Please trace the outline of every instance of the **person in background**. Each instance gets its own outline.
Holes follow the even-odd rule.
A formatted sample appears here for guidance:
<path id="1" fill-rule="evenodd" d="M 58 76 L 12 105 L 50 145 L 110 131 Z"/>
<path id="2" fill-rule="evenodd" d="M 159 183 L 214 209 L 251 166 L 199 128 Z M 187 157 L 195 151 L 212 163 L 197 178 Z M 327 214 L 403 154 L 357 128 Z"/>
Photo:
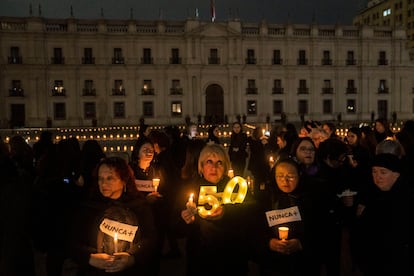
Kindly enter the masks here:
<path id="1" fill-rule="evenodd" d="M 248 191 L 246 196 L 241 203 L 215 205 L 213 202 L 217 202 L 216 192 L 222 193 L 230 179 L 226 174 L 230 166 L 230 162 L 227 151 L 221 144 L 208 144 L 201 150 L 198 162 L 198 170 L 200 178 L 186 186 L 186 190 L 180 193 L 177 204 L 181 203 L 181 211 L 177 213 L 177 227 L 186 239 L 186 275 L 197 275 L 197 276 L 218 274 L 225 275 L 248 275 L 248 262 L 251 250 L 249 235 L 250 222 L 253 212 L 252 205 L 254 201 Z M 190 201 L 190 196 L 194 203 L 187 208 L 185 203 Z"/>
<path id="2" fill-rule="evenodd" d="M 392 138 L 394 137 L 394 133 L 390 130 L 389 125 L 386 119 L 384 118 L 379 118 L 375 120 L 374 131 L 375 138 L 377 143 L 378 143 L 388 138 Z"/>
<path id="3" fill-rule="evenodd" d="M 246 165 L 247 153 L 247 135 L 243 130 L 242 126 L 240 122 L 234 122 L 232 126 L 232 133 L 230 139 L 229 149 L 228 150 L 232 169 L 234 170 L 234 174 L 240 176 L 244 176 L 244 170 Z"/>
<path id="4" fill-rule="evenodd" d="M 412 263 L 414 259 L 413 240 L 414 226 L 411 220 L 413 207 L 414 197 L 412 185 L 400 174 L 401 167 L 400 160 L 397 156 L 387 153 L 375 155 L 372 165 L 372 176 L 375 188 L 373 189 L 368 201 L 365 203 L 365 207 L 358 219 L 356 228 L 358 261 L 359 267 L 365 276 L 414 275 L 414 269 Z"/>
<path id="5" fill-rule="evenodd" d="M 135 178 L 132 170 L 124 159 L 117 157 L 103 158 L 98 164 L 91 193 L 89 197 L 76 206 L 72 220 L 70 234 L 70 256 L 78 265 L 78 275 L 120 275 L 124 276 L 149 275 L 157 275 L 157 268 L 152 266 L 156 248 L 156 231 L 152 213 L 145 197 L 139 194 L 135 186 Z"/>
<path id="6" fill-rule="evenodd" d="M 216 125 L 212 125 L 214 126 L 209 127 L 208 132 L 208 136 L 206 140 L 206 143 L 212 143 L 221 144 L 221 142 L 219 136 L 219 132 L 220 130 L 218 126 Z"/>
<path id="7" fill-rule="evenodd" d="M 329 139 L 330 138 L 338 138 L 339 140 L 339 136 L 336 133 L 336 127 L 334 123 L 332 122 L 325 122 L 322 124 L 322 128 L 327 134 Z"/>
<path id="8" fill-rule="evenodd" d="M 376 147 L 378 143 L 377 143 L 373 129 L 369 126 L 365 125 L 360 127 L 361 133 L 361 144 L 369 149 L 370 155 L 372 156 L 376 155 L 375 154 Z"/>
<path id="9" fill-rule="evenodd" d="M 302 173 L 306 175 L 316 175 L 318 168 L 316 157 L 316 148 L 313 141 L 310 137 L 300 137 L 293 142 L 290 152 L 290 155 L 299 165 Z"/>

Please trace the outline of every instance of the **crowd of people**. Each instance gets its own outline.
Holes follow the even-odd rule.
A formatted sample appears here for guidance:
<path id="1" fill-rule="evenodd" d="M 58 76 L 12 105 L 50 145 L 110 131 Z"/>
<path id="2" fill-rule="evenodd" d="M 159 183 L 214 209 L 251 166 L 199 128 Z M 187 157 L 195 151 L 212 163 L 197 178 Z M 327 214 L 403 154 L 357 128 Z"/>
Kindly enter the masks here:
<path id="1" fill-rule="evenodd" d="M 269 132 L 257 125 L 249 136 L 239 121 L 233 123 L 230 140 L 226 148 L 220 137 L 218 125 L 211 126 L 205 139 L 197 135 L 197 125 L 189 124 L 186 133 L 181 133 L 178 127 L 168 126 L 161 130 L 143 124 L 130 156 L 118 157 L 104 152 L 98 141 L 90 140 L 80 143 L 75 137 L 54 142 L 51 132 L 44 131 L 32 148 L 21 136 L 12 137 L 7 144 L 0 138 L 1 208 L 2 219 L 0 250 L 0 275 L 12 276 L 17 275 L 38 276 L 36 256 L 43 256 L 45 276 L 61 276 L 63 268 L 70 261 L 78 275 L 160 275 L 162 258 L 185 258 L 185 275 L 251 275 L 251 264 L 255 265 L 258 274 L 283 276 L 414 275 L 413 224 L 410 219 L 414 195 L 412 165 L 414 161 L 414 121 L 407 120 L 399 133 L 393 133 L 383 119 L 377 119 L 374 126 L 351 126 L 344 138 L 336 135 L 334 122 L 305 121 L 299 130 L 293 124 L 275 125 Z M 179 247 L 179 241 L 184 241 L 184 247 Z"/>

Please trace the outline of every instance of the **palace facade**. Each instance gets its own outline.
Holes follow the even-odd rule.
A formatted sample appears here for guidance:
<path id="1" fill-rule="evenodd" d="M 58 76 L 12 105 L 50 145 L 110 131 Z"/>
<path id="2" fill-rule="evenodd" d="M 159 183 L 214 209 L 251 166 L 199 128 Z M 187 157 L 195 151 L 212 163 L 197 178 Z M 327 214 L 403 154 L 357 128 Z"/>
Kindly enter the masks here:
<path id="1" fill-rule="evenodd" d="M 123 20 L 52 19 L 31 16 L 26 18 L 0 17 L 0 128 L 35 127 L 116 126 L 138 125 L 141 118 L 150 125 L 171 124 L 183 124 L 187 121 L 206 123 L 231 122 L 242 116 L 249 123 L 284 120 L 295 122 L 310 118 L 315 120 L 366 121 L 381 117 L 403 120 L 413 118 L 414 102 L 414 65 L 410 63 L 405 30 L 388 26 L 366 26 L 271 24 L 266 22 L 246 23 L 236 19 L 223 22 L 205 22 L 195 18 L 178 21 L 157 20 L 153 21 Z"/>

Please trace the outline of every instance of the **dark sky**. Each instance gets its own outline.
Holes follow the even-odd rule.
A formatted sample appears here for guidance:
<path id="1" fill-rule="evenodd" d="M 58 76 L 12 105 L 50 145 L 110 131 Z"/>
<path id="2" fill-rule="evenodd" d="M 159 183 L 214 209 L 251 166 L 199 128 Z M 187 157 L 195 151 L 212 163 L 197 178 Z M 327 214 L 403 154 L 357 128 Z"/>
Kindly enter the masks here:
<path id="1" fill-rule="evenodd" d="M 101 17 L 101 7 L 105 18 L 112 19 L 130 19 L 132 9 L 133 19 L 152 20 L 158 19 L 161 13 L 165 20 L 184 20 L 190 16 L 194 16 L 196 7 L 199 12 L 199 17 L 203 20 L 210 20 L 210 0 L 0 0 L 0 16 L 19 16 L 24 17 L 29 16 L 29 7 L 32 3 L 33 15 L 38 16 L 40 3 L 42 16 L 48 18 L 65 18 L 70 17 L 70 7 L 73 6 L 73 15 L 77 18 L 89 18 L 93 19 Z M 360 9 L 364 0 L 237 0 L 215 0 L 216 16 L 216 21 L 225 21 L 235 16 L 244 22 L 257 22 L 264 19 L 270 23 L 286 23 L 289 19 L 293 24 L 311 23 L 313 18 L 319 24 L 336 24 L 351 25 L 353 17 Z"/>

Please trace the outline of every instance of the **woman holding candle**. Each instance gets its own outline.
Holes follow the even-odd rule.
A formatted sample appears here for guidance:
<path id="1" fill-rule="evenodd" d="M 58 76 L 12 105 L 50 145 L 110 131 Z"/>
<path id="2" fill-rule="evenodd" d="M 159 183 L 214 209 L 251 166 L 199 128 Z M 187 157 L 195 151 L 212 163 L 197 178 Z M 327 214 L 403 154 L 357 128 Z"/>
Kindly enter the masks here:
<path id="1" fill-rule="evenodd" d="M 157 275 L 152 266 L 156 246 L 156 235 L 155 226 L 152 214 L 146 201 L 138 192 L 135 187 L 133 172 L 124 159 L 117 157 L 103 158 L 97 166 L 94 185 L 90 196 L 80 204 L 74 214 L 71 232 L 70 248 L 71 258 L 76 261 L 79 266 L 79 275 Z"/>
<path id="2" fill-rule="evenodd" d="M 177 225 L 186 238 L 186 251 L 187 275 L 211 275 L 219 273 L 221 275 L 247 275 L 249 254 L 251 248 L 249 244 L 248 229 L 251 225 L 252 209 L 252 199 L 249 193 L 242 203 L 228 204 L 223 205 L 217 204 L 221 195 L 230 179 L 227 175 L 230 164 L 228 154 L 224 147 L 218 144 L 208 144 L 201 150 L 198 162 L 198 171 L 201 177 L 186 186 L 185 190 L 180 193 L 180 218 Z M 189 209 L 192 200 L 195 204 Z M 199 211 L 194 212 L 195 206 Z"/>
<path id="3" fill-rule="evenodd" d="M 306 275 L 305 248 L 305 235 L 306 201 L 300 181 L 300 172 L 298 164 L 293 160 L 288 158 L 278 160 L 273 171 L 273 178 L 270 183 L 272 188 L 271 191 L 263 204 L 264 209 L 258 217 L 262 220 L 259 225 L 264 228 L 258 230 L 260 234 L 254 236 L 258 241 L 256 242 L 257 246 L 258 262 L 260 266 L 261 275 L 282 275 L 286 276 L 301 275 Z"/>

